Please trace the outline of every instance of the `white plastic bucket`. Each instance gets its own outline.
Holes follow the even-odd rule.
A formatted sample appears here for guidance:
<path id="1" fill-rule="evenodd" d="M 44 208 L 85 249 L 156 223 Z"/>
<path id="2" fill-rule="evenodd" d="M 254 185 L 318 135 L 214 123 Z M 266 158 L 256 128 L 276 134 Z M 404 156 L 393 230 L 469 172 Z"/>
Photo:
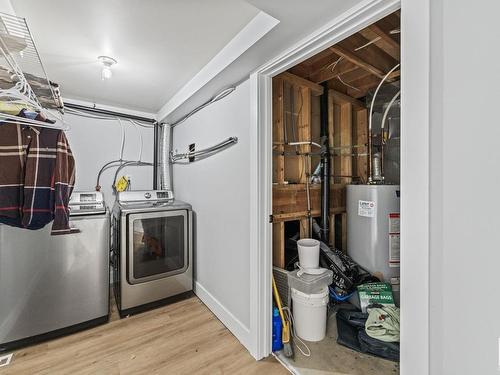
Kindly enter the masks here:
<path id="1" fill-rule="evenodd" d="M 314 239 L 310 239 L 306 238 L 307 239 L 301 239 L 297 242 L 299 258 L 299 261 L 301 268 L 308 269 L 314 269 L 319 267 L 319 260 L 320 242 Z"/>
<path id="2" fill-rule="evenodd" d="M 327 307 L 329 300 L 329 296 L 328 287 L 325 287 L 321 293 L 315 294 L 305 294 L 293 288 L 291 290 L 293 309 L 293 314 L 296 332 L 299 337 L 305 340 L 315 342 L 323 340 L 326 336 L 327 316 Z"/>

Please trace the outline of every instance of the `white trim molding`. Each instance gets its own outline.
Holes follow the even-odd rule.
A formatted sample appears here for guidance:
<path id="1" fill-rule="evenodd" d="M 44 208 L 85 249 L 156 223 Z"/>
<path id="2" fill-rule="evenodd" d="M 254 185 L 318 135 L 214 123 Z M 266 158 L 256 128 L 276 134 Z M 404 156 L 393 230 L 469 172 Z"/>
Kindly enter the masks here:
<path id="1" fill-rule="evenodd" d="M 399 9 L 400 7 L 400 0 L 365 0 L 332 20 L 317 30 L 262 66 L 256 69 L 255 73 L 274 76 L 290 68 L 324 50 L 369 25 L 375 21 Z"/>
<path id="2" fill-rule="evenodd" d="M 271 277 L 272 273 L 272 228 L 269 222 L 269 215 L 272 209 L 271 195 L 267 186 L 271 187 L 272 179 L 272 127 L 260 126 L 272 120 L 272 81 L 271 77 L 255 73 L 250 77 L 251 113 L 250 146 L 251 157 L 250 169 L 252 185 L 250 193 L 250 247 L 251 251 L 250 258 L 250 286 L 251 308 L 250 315 L 252 332 L 254 343 L 250 352 L 257 359 L 261 359 L 271 354 L 271 337 L 272 331 L 270 322 L 272 303 Z M 266 168 L 262 166 L 271 166 L 271 168 Z"/>
<path id="3" fill-rule="evenodd" d="M 428 14 L 424 14 L 427 6 L 408 0 L 402 0 L 406 3 L 413 3 L 420 11 L 411 15 L 412 21 L 408 21 L 410 11 L 406 8 L 402 22 L 403 45 L 401 65 L 403 70 L 402 109 L 404 137 L 402 144 L 402 168 L 408 172 L 402 173 L 402 214 L 407 218 L 402 220 L 402 255 L 402 273 L 402 312 L 403 336 L 401 362 L 402 374 L 428 374 L 429 326 L 428 253 L 429 205 L 428 184 L 429 180 L 428 147 L 429 140 L 428 127 L 429 82 L 428 77 Z M 272 233 L 271 226 L 268 222 L 268 216 L 272 211 L 272 107 L 272 77 L 301 62 L 400 8 L 400 0 L 367 0 L 337 18 L 255 71 L 251 76 L 252 112 L 252 173 L 257 191 L 252 193 L 252 217 L 251 238 L 253 251 L 250 260 L 252 265 L 251 284 L 253 301 L 252 308 L 252 333 L 257 341 L 258 352 L 253 354 L 258 360 L 270 354 L 271 311 Z M 419 37 L 408 37 L 423 30 L 424 34 Z M 260 324 L 257 334 L 253 329 L 254 325 Z M 421 102 L 424 107 L 418 112 Z M 254 262 L 258 265 L 256 270 Z"/>
<path id="4" fill-rule="evenodd" d="M 430 97 L 430 0 L 402 0 L 401 25 L 401 190 L 401 358 L 401 375 L 424 375 L 429 373 L 430 323 L 430 291 L 429 287 L 430 273 L 429 253 L 430 245 Z"/>

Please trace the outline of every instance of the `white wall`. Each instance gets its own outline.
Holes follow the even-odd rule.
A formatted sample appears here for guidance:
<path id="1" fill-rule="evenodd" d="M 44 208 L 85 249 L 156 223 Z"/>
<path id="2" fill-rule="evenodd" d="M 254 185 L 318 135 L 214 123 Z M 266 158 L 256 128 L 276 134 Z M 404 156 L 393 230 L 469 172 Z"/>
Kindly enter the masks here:
<path id="1" fill-rule="evenodd" d="M 498 200 L 500 181 L 500 131 L 498 110 L 500 79 L 498 64 L 500 60 L 498 16 L 500 12 L 500 2 L 493 0 L 474 2 L 466 0 L 433 0 L 431 11 L 431 134 L 430 165 L 436 172 L 431 174 L 431 278 L 431 330 L 434 334 L 430 352 L 432 374 L 442 375 L 481 374 L 499 374 L 500 297 L 499 267 L 500 263 L 500 217 L 498 211 Z M 438 343 L 436 353 L 432 348 L 433 343 Z"/>
<path id="2" fill-rule="evenodd" d="M 102 166 L 109 161 L 119 158 L 121 143 L 121 127 L 117 120 L 98 120 L 74 115 L 66 114 L 65 119 L 72 127 L 66 133 L 76 161 L 76 183 L 75 190 L 95 190 L 97 175 Z M 138 160 L 139 155 L 140 143 L 139 130 L 143 136 L 143 152 L 142 161 L 153 162 L 153 130 L 140 127 L 138 131 L 129 121 L 122 120 L 125 130 L 126 141 L 124 151 L 124 159 Z M 122 170 L 119 175 L 131 175 L 132 189 L 152 189 L 153 179 L 153 167 L 127 167 Z M 112 192 L 112 182 L 116 168 L 112 168 L 103 173 L 100 183 L 107 205 L 112 207 L 115 197 Z"/>
<path id="3" fill-rule="evenodd" d="M 9 14 L 14 15 L 16 14 L 13 8 L 12 4 L 10 0 L 0 0 L 0 12 Z"/>
<path id="4" fill-rule="evenodd" d="M 175 128 L 173 136 L 173 149 L 182 152 L 187 151 L 189 143 L 196 143 L 197 150 L 211 146 L 231 136 L 238 136 L 239 143 L 209 158 L 187 165 L 175 165 L 173 169 L 174 191 L 176 198 L 192 204 L 195 215 L 195 267 L 196 293 L 202 300 L 232 331 L 244 344 L 249 345 L 250 306 L 249 263 L 250 241 L 249 237 L 250 219 L 249 205 L 250 193 L 250 151 L 249 147 L 250 121 L 250 83 L 246 81 L 235 90 L 231 95 L 199 112 L 188 120 Z"/>

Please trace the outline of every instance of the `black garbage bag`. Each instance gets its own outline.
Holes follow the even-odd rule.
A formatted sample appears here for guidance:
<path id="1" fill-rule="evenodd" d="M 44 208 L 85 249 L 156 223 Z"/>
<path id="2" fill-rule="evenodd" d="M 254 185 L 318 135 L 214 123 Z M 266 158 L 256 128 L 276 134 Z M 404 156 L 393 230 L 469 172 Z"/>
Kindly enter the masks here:
<path id="1" fill-rule="evenodd" d="M 338 337 L 337 338 L 337 343 L 359 352 L 368 354 L 399 362 L 400 347 L 398 343 L 385 342 L 368 336 L 365 331 L 365 323 L 368 317 L 367 313 L 345 309 L 340 309 L 336 315 Z"/>
<path id="2" fill-rule="evenodd" d="M 358 285 L 370 282 L 377 282 L 379 280 L 361 267 L 346 254 L 340 250 L 335 248 L 331 248 L 323 242 L 320 242 L 320 263 L 322 267 L 329 269 L 333 271 L 333 281 L 332 285 L 339 294 L 346 295 L 352 293 Z"/>

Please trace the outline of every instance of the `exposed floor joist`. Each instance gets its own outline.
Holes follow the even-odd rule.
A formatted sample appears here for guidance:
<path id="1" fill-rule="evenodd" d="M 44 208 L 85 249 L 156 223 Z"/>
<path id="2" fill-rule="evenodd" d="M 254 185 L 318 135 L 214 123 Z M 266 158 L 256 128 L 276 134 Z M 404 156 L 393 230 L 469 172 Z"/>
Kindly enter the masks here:
<path id="1" fill-rule="evenodd" d="M 292 73 L 317 84 L 328 82 L 328 87 L 354 98 L 360 98 L 366 96 L 367 92 L 377 86 L 380 81 L 400 60 L 400 36 L 398 32 L 400 25 L 399 12 L 394 13 L 363 29 L 335 45 L 321 52 L 289 70 Z M 395 70 L 388 78 L 388 83 L 398 80 L 400 72 Z"/>

